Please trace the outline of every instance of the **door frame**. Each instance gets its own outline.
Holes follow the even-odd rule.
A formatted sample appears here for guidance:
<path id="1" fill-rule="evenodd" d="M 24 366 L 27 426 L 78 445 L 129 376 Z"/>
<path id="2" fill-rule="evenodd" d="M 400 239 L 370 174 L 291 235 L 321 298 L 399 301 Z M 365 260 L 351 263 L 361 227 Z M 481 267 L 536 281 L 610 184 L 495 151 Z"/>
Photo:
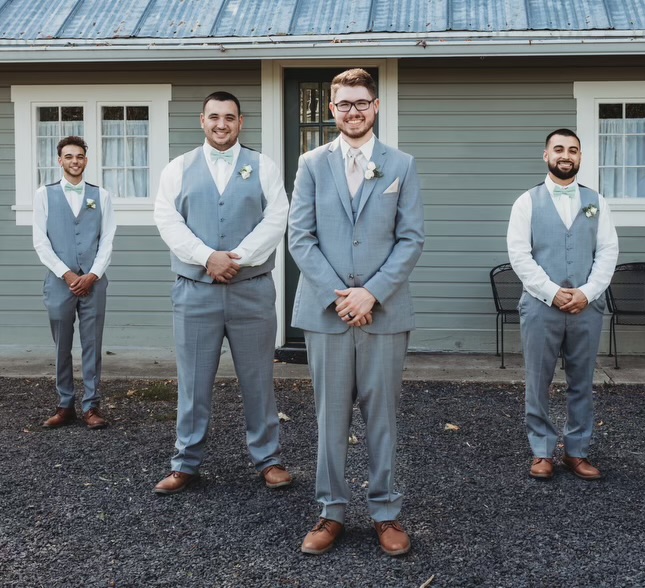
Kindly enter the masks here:
<path id="1" fill-rule="evenodd" d="M 284 141 L 284 70 L 290 68 L 371 67 L 379 70 L 378 92 L 383 104 L 383 109 L 379 114 L 379 139 L 390 146 L 398 148 L 398 127 L 399 119 L 398 96 L 398 59 L 364 59 L 358 58 L 335 60 L 262 60 L 261 65 L 261 112 L 262 152 L 274 160 L 284 177 L 285 170 Z M 276 266 L 273 274 L 277 295 L 276 301 L 277 323 L 276 347 L 283 346 L 286 340 L 285 325 L 285 266 L 284 241 L 276 250 Z"/>

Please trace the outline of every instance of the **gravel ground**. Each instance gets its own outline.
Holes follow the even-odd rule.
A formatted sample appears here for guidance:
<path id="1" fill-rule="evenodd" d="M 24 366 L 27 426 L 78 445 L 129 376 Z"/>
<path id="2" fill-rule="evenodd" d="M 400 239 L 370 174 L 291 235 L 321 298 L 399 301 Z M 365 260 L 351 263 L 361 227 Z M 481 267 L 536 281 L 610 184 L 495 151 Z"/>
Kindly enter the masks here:
<path id="1" fill-rule="evenodd" d="M 305 556 L 299 552 L 300 541 L 317 519 L 318 507 L 314 499 L 316 429 L 311 387 L 308 381 L 276 381 L 279 410 L 292 419 L 282 425 L 284 459 L 296 479 L 291 489 L 267 490 L 250 465 L 246 450 L 239 389 L 236 380 L 216 384 L 213 426 L 200 481 L 185 493 L 166 497 L 153 495 L 152 486 L 167 473 L 174 440 L 175 382 L 116 380 L 103 383 L 104 408 L 113 426 L 92 432 L 79 423 L 52 432 L 39 427 L 55 406 L 54 381 L 0 378 L 0 439 L 6 455 L 0 474 L 0 586 L 5 587 L 309 587 L 582 587 L 645 587 L 645 526 L 644 521 L 645 403 L 642 388 L 623 386 L 599 388 L 596 394 L 597 430 L 591 455 L 606 475 L 598 482 L 581 481 L 559 467 L 552 482 L 534 481 L 527 476 L 530 455 L 522 424 L 522 387 L 510 385 L 425 383 L 406 383 L 400 412 L 399 487 L 406 495 L 401 520 L 412 535 L 413 551 L 398 559 L 382 554 L 367 514 L 363 487 L 367 470 L 363 423 L 357 410 L 353 430 L 359 442 L 350 447 L 347 473 L 355 492 L 348 511 L 347 532 L 334 549 L 323 556 Z M 553 390 L 553 412 L 561 426 L 564 412 L 564 393 Z"/>

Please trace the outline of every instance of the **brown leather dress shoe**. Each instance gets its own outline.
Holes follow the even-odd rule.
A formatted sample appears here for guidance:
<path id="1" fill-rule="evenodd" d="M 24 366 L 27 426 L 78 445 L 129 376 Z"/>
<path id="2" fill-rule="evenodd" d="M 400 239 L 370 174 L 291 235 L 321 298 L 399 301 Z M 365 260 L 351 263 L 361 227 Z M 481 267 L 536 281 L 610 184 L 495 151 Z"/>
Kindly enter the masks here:
<path id="1" fill-rule="evenodd" d="M 602 476 L 600 470 L 590 464 L 586 458 L 581 458 L 564 456 L 562 459 L 563 464 L 575 474 L 578 477 L 585 480 L 593 480 L 600 479 Z"/>
<path id="2" fill-rule="evenodd" d="M 90 408 L 87 412 L 83 413 L 83 419 L 89 429 L 98 429 L 105 428 L 108 424 L 108 423 L 97 408 Z"/>
<path id="3" fill-rule="evenodd" d="M 307 534 L 301 546 L 301 551 L 307 554 L 320 555 L 330 550 L 333 546 L 335 542 L 342 534 L 344 527 L 341 523 L 329 519 L 321 518 L 311 531 Z"/>
<path id="4" fill-rule="evenodd" d="M 158 483 L 154 488 L 154 493 L 164 495 L 177 493 L 184 490 L 199 477 L 198 474 L 190 474 L 176 471 L 172 471 L 169 475 Z"/>
<path id="5" fill-rule="evenodd" d="M 529 474 L 532 478 L 545 480 L 552 479 L 554 472 L 553 458 L 536 458 L 533 459 Z"/>
<path id="6" fill-rule="evenodd" d="M 76 413 L 74 408 L 62 408 L 60 407 L 56 409 L 56 413 L 51 417 L 44 422 L 43 422 L 42 426 L 46 428 L 55 428 L 70 424 L 76 420 Z"/>
<path id="7" fill-rule="evenodd" d="M 292 484 L 292 477 L 284 466 L 278 464 L 269 466 L 261 471 L 260 475 L 264 478 L 266 486 L 269 488 L 276 488 L 288 486 Z"/>
<path id="8" fill-rule="evenodd" d="M 411 544 L 409 536 L 400 524 L 394 520 L 389 521 L 374 522 L 374 527 L 377 533 L 381 547 L 385 553 L 392 556 L 396 556 L 405 554 L 410 550 Z"/>

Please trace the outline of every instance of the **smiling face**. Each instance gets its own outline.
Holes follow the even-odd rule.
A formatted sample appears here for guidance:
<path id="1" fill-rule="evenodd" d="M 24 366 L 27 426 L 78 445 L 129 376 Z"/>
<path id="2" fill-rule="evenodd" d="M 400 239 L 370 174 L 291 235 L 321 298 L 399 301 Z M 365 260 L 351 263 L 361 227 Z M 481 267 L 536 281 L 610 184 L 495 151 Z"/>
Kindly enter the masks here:
<path id="1" fill-rule="evenodd" d="M 58 159 L 59 164 L 63 169 L 65 179 L 69 182 L 75 185 L 81 181 L 85 169 L 87 165 L 87 159 L 83 147 L 71 144 L 64 146 L 61 150 L 61 154 Z"/>
<path id="2" fill-rule="evenodd" d="M 561 184 L 567 184 L 569 180 L 575 177 L 578 173 L 581 161 L 581 152 L 580 145 L 576 137 L 565 136 L 556 134 L 552 136 L 544 151 L 543 159 L 547 164 L 551 178 L 555 182 Z"/>
<path id="3" fill-rule="evenodd" d="M 204 131 L 207 141 L 211 147 L 220 151 L 225 151 L 231 148 L 237 141 L 241 130 L 243 126 L 243 116 L 240 115 L 236 104 L 230 100 L 221 101 L 217 100 L 209 100 L 204 108 L 204 112 L 200 116 L 201 127 Z"/>
<path id="4" fill-rule="evenodd" d="M 349 86 L 341 85 L 336 91 L 330 104 L 330 109 L 335 120 L 337 127 L 349 145 L 358 147 L 368 141 L 373 136 L 373 130 L 379 106 L 379 99 L 372 96 L 366 87 L 360 86 Z M 364 111 L 358 111 L 354 106 L 347 112 L 340 112 L 334 105 L 341 102 L 355 102 L 360 100 L 371 101 L 369 108 Z"/>

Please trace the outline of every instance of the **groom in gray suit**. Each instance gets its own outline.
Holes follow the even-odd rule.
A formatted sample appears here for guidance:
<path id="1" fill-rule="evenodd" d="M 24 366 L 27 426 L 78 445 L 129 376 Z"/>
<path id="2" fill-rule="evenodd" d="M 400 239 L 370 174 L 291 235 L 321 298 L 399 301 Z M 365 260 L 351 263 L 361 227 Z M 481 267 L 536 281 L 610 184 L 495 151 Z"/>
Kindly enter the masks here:
<path id="1" fill-rule="evenodd" d="M 593 374 L 598 350 L 605 304 L 604 293 L 612 278 L 618 254 L 618 240 L 607 203 L 599 193 L 575 182 L 581 160 L 580 138 L 570 129 L 558 129 L 547 136 L 543 157 L 549 170 L 544 182 L 521 195 L 513 205 L 508 230 L 507 242 L 510 262 L 525 288 L 519 303 L 520 325 L 526 369 L 526 386 L 525 409 L 528 438 L 534 457 L 529 473 L 532 478 L 547 480 L 553 478 L 554 468 L 553 459 L 558 433 L 549 416 L 549 390 L 560 349 L 564 357 L 567 383 L 567 420 L 563 431 L 564 451 L 563 464 L 577 476 L 588 481 L 601 478 L 601 472 L 587 460 L 593 428 Z"/>
<path id="2" fill-rule="evenodd" d="M 340 73 L 332 82 L 330 107 L 341 137 L 301 156 L 294 187 L 289 226 L 289 249 L 301 272 L 294 304 L 292 325 L 304 330 L 315 396 L 319 434 L 316 496 L 322 507 L 321 518 L 300 546 L 304 553 L 319 554 L 329 551 L 343 530 L 350 489 L 344 475 L 353 405 L 357 399 L 365 423 L 369 462 L 368 508 L 383 550 L 392 556 L 408 552 L 410 539 L 398 521 L 402 497 L 395 489 L 396 417 L 409 332 L 415 327 L 408 279 L 422 251 L 424 241 L 423 210 L 414 158 L 379 142 L 372 131 L 380 105 L 373 78 L 361 68 Z"/>

